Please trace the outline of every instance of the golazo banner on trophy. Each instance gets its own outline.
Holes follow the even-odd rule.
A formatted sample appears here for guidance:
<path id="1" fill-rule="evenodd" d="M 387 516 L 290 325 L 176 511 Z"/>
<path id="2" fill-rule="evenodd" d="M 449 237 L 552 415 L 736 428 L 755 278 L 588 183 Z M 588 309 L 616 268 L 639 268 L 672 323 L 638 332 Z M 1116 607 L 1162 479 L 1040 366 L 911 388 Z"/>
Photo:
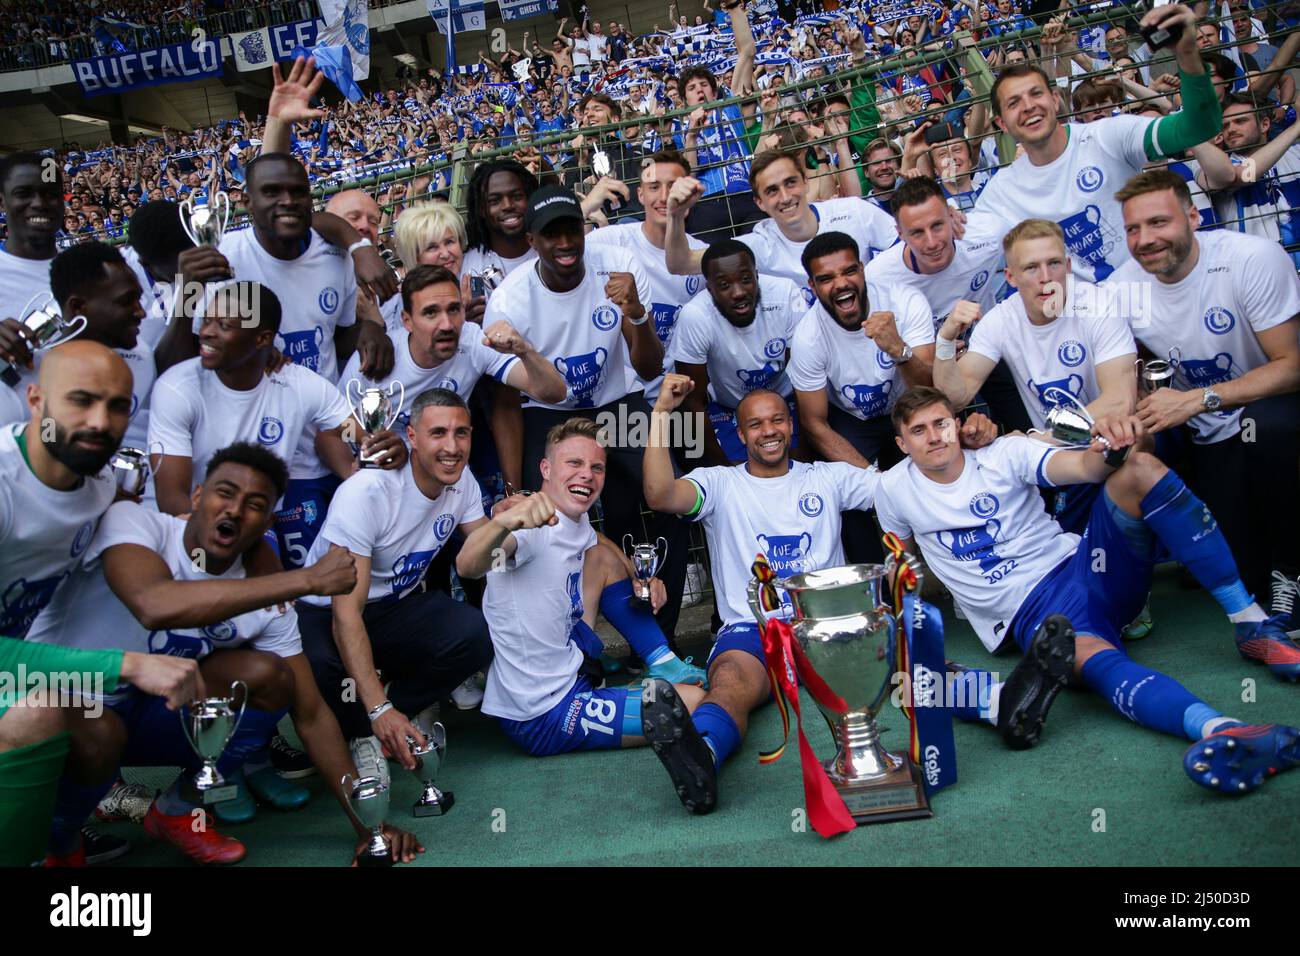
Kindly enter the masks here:
<path id="1" fill-rule="evenodd" d="M 85 96 L 92 96 L 123 92 L 149 86 L 175 82 L 183 82 L 222 75 L 223 67 L 219 43 L 211 39 L 136 51 L 132 51 L 72 62 L 73 72 Z"/>
<path id="2" fill-rule="evenodd" d="M 503 22 L 508 22 L 538 16 L 548 12 L 553 13 L 558 11 L 558 0 L 498 0 L 498 5 Z"/>
<path id="3" fill-rule="evenodd" d="M 237 70 L 241 72 L 265 68 L 274 63 L 293 59 L 293 51 L 300 46 L 310 48 L 314 46 L 324 21 L 314 20 L 304 20 L 293 23 L 279 25 L 230 36 L 231 48 Z"/>

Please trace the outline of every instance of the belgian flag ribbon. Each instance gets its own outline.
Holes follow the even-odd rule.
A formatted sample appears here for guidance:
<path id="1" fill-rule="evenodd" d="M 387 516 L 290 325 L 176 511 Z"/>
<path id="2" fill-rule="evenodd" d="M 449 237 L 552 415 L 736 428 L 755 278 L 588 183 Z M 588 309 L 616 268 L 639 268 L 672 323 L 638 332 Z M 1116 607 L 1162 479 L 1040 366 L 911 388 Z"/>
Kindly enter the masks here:
<path id="1" fill-rule="evenodd" d="M 761 625 L 763 648 L 773 695 L 782 719 L 784 736 L 782 744 L 774 750 L 759 754 L 760 764 L 772 763 L 783 755 L 789 735 L 791 707 L 796 720 L 806 807 L 811 824 L 818 834 L 827 838 L 853 830 L 856 824 L 812 749 L 803 730 L 798 691 L 800 681 L 820 705 L 840 714 L 848 709 L 846 703 L 829 689 L 809 664 L 793 635 L 790 625 L 784 621 L 774 618 Z M 781 605 L 774 583 L 775 575 L 765 556 L 759 553 L 751 569 L 760 583 L 760 606 L 766 612 L 776 611 Z"/>

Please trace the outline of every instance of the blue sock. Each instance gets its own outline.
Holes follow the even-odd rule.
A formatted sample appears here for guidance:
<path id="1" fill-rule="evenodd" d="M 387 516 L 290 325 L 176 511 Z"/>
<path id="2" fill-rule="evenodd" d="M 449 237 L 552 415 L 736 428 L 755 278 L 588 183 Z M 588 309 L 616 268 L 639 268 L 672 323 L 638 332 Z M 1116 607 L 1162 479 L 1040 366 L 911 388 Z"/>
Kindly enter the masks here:
<path id="1" fill-rule="evenodd" d="M 60 857 L 75 851 L 80 841 L 80 830 L 100 802 L 112 787 L 113 781 L 101 784 L 87 785 L 79 784 L 64 776 L 59 781 L 48 845 L 49 852 Z"/>
<path id="2" fill-rule="evenodd" d="M 947 700 L 953 703 L 951 709 L 953 714 L 960 719 L 975 722 L 988 722 L 996 724 L 996 715 L 990 715 L 990 690 L 998 683 L 991 672 L 969 669 L 951 670 L 946 672 L 947 690 Z"/>
<path id="3" fill-rule="evenodd" d="M 250 757 L 265 750 L 280 721 L 288 711 L 287 707 L 272 711 L 264 711 L 250 706 L 245 709 L 237 729 L 217 763 L 218 770 L 227 778 L 236 770 L 242 767 Z"/>
<path id="4" fill-rule="evenodd" d="M 1205 704 L 1198 701 L 1187 709 L 1183 717 L 1184 732 L 1187 737 L 1195 742 L 1210 734 L 1226 727 L 1242 725 L 1240 721 L 1226 717 L 1221 713 Z M 1211 721 L 1215 722 L 1207 731 L 1207 724 Z"/>
<path id="5" fill-rule="evenodd" d="M 189 772 L 183 772 L 170 787 L 160 793 L 155 799 L 155 804 L 159 813 L 168 816 L 189 815 L 199 805 L 181 796 L 181 789 L 184 781 L 192 778 L 193 774 Z"/>
<path id="6" fill-rule="evenodd" d="M 1198 728 L 1192 733 L 1185 724 L 1185 718 L 1190 708 L 1198 704 L 1208 707 L 1175 680 L 1133 661 L 1118 650 L 1107 650 L 1094 655 L 1083 666 L 1081 675 L 1085 683 L 1123 715 L 1143 726 L 1176 736 L 1184 736 L 1194 741 L 1202 738 Z"/>
<path id="7" fill-rule="evenodd" d="M 1169 471 L 1147 492 L 1141 503 L 1142 518 L 1172 553 L 1212 595 L 1227 614 L 1234 615 L 1255 603 L 1240 578 L 1235 561 L 1220 529 L 1206 505 L 1190 491 L 1176 473 Z"/>
<path id="8" fill-rule="evenodd" d="M 739 746 L 741 739 L 741 733 L 736 723 L 729 713 L 720 706 L 712 703 L 704 703 L 699 706 L 691 716 L 694 724 L 714 753 L 716 766 L 720 766 Z"/>
<path id="9" fill-rule="evenodd" d="M 599 610 L 627 641 L 634 651 L 646 664 L 653 665 L 672 656 L 663 633 L 650 610 L 636 607 L 632 603 L 633 590 L 631 578 L 621 580 L 607 586 L 600 595 Z"/>

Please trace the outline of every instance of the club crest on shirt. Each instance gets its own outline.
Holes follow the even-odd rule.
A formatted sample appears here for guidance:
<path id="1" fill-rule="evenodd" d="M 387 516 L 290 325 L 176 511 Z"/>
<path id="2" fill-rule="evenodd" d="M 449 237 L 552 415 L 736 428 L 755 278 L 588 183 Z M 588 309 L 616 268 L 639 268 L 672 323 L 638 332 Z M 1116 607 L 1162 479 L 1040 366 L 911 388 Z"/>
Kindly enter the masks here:
<path id="1" fill-rule="evenodd" d="M 981 519 L 988 519 L 997 514 L 1000 506 L 999 498 L 988 492 L 979 492 L 970 500 L 969 509 L 974 516 Z"/>
<path id="2" fill-rule="evenodd" d="M 439 381 L 435 387 L 459 394 L 459 384 L 457 380 L 453 378 L 447 377 Z"/>
<path id="3" fill-rule="evenodd" d="M 703 277 L 700 275 L 692 275 L 685 278 L 685 291 L 688 296 L 693 296 L 703 287 Z"/>
<path id="4" fill-rule="evenodd" d="M 1221 335 L 1230 331 L 1235 326 L 1235 317 L 1232 312 L 1222 307 L 1212 306 L 1204 313 L 1204 324 L 1211 333 Z"/>
<path id="5" fill-rule="evenodd" d="M 282 421 L 269 415 L 261 420 L 258 431 L 258 439 L 262 444 L 271 445 L 278 443 L 283 436 L 284 428 Z"/>
<path id="6" fill-rule="evenodd" d="M 592 321 L 595 327 L 602 331 L 608 331 L 614 328 L 618 321 L 618 310 L 611 305 L 600 305 L 592 314 Z"/>
<path id="7" fill-rule="evenodd" d="M 810 492 L 801 496 L 798 507 L 801 513 L 808 517 L 814 518 L 820 515 L 824 508 L 824 503 L 823 499 L 819 494 Z"/>
<path id="8" fill-rule="evenodd" d="M 444 541 L 450 536 L 455 525 L 455 519 L 453 515 L 449 514 L 442 514 L 434 521 L 433 530 L 436 538 L 440 541 Z"/>
<path id="9" fill-rule="evenodd" d="M 85 551 L 89 544 L 93 536 L 94 528 L 94 523 L 88 520 L 82 524 L 74 537 L 71 547 L 70 556 L 75 558 Z"/>
<path id="10" fill-rule="evenodd" d="M 238 629 L 234 621 L 226 620 L 203 628 L 204 634 L 214 642 L 229 642 L 238 639 Z"/>
<path id="11" fill-rule="evenodd" d="M 764 354 L 769 358 L 779 358 L 785 353 L 787 346 L 786 338 L 780 337 L 775 337 L 767 341 L 764 347 Z"/>
<path id="12" fill-rule="evenodd" d="M 1072 368 L 1081 365 L 1086 357 L 1086 348 L 1079 341 L 1071 339 L 1064 342 L 1058 347 L 1058 359 L 1064 365 Z"/>
<path id="13" fill-rule="evenodd" d="M 975 292 L 982 288 L 988 280 L 990 274 L 988 270 L 979 270 L 972 278 L 970 284 L 970 291 Z"/>
<path id="14" fill-rule="evenodd" d="M 1076 185 L 1082 192 L 1091 193 L 1096 191 L 1104 184 L 1104 176 L 1100 168 L 1093 166 L 1088 166 L 1081 169 L 1076 176 Z"/>
<path id="15" fill-rule="evenodd" d="M 318 297 L 318 304 L 322 312 L 328 315 L 332 315 L 339 307 L 340 298 L 338 290 L 333 287 L 326 287 L 320 293 Z"/>

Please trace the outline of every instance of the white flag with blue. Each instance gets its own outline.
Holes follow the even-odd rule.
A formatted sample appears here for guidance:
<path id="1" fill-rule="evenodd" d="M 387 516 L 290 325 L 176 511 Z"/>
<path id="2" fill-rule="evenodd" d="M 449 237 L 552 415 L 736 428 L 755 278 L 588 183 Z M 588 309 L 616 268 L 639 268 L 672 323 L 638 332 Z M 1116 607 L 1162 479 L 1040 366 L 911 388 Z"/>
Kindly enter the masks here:
<path id="1" fill-rule="evenodd" d="M 316 45 L 311 49 L 295 50 L 295 55 L 309 55 L 315 58 L 317 68 L 350 100 L 355 102 L 364 98 L 358 82 L 369 77 L 370 65 L 370 48 L 368 0 L 319 0 L 323 24 L 318 33 Z"/>

